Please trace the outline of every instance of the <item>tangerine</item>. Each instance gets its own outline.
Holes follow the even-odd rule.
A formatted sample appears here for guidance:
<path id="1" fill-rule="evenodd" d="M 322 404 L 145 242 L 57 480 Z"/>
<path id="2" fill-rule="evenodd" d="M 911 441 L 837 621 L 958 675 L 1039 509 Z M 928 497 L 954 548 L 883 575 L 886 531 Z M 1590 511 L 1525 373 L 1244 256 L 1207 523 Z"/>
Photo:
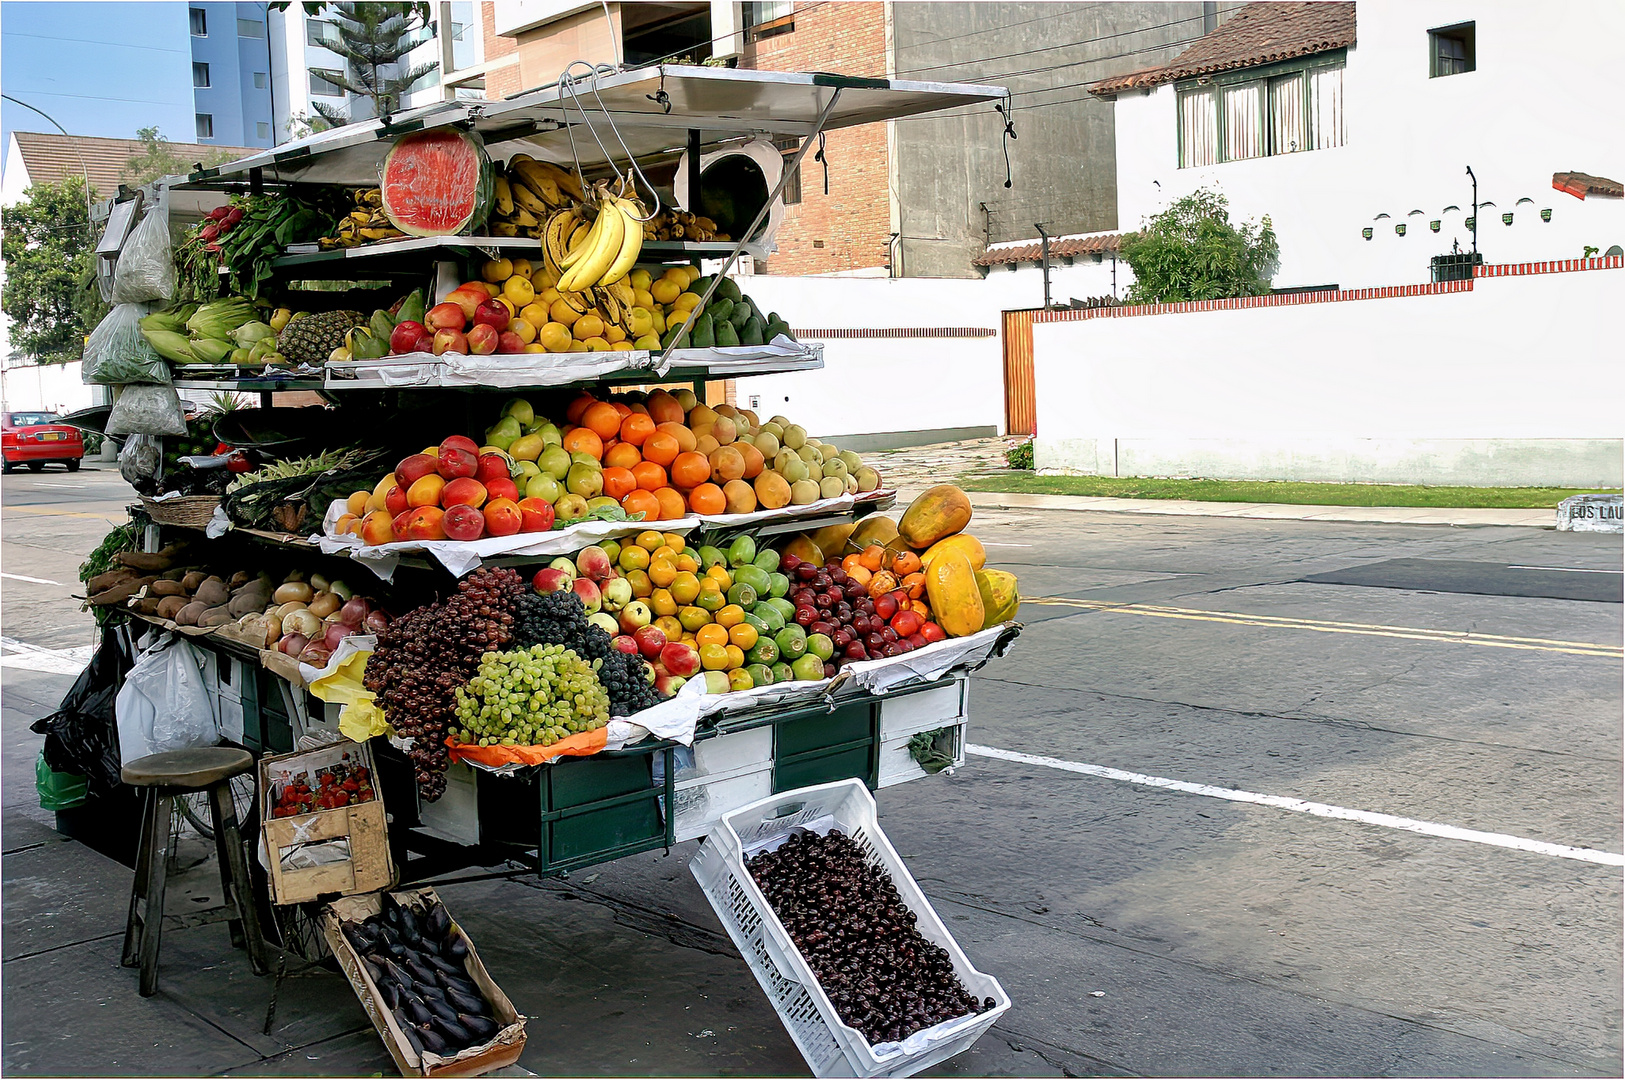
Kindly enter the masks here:
<path id="1" fill-rule="evenodd" d="M 582 416 L 581 423 L 592 430 L 602 439 L 610 439 L 618 434 L 621 423 L 621 416 L 612 404 L 605 402 L 596 402 L 588 407 Z"/>
<path id="2" fill-rule="evenodd" d="M 685 516 L 687 511 L 686 503 L 681 493 L 670 487 L 663 487 L 653 492 L 660 505 L 660 520 L 678 520 Z M 695 561 L 689 556 L 689 562 Z M 679 554 L 679 561 L 684 557 Z"/>
<path id="3" fill-rule="evenodd" d="M 573 400 L 566 409 L 566 419 L 569 424 L 576 425 L 581 423 L 581 419 L 586 410 L 598 400 L 590 394 L 584 393 Z"/>
<path id="4" fill-rule="evenodd" d="M 657 425 L 658 430 L 670 435 L 676 439 L 682 452 L 695 451 L 697 444 L 697 438 L 691 430 L 680 422 L 663 422 Z"/>
<path id="5" fill-rule="evenodd" d="M 689 493 L 689 505 L 696 513 L 713 515 L 724 513 L 726 506 L 726 500 L 721 488 L 714 483 L 701 482 Z"/>
<path id="6" fill-rule="evenodd" d="M 760 634 L 755 627 L 742 621 L 729 628 L 729 635 L 730 643 L 742 649 L 747 651 L 756 645 Z"/>
<path id="7" fill-rule="evenodd" d="M 666 470 L 656 463 L 648 461 L 643 461 L 633 466 L 632 470 L 638 488 L 652 492 L 667 486 L 668 482 Z"/>
<path id="8" fill-rule="evenodd" d="M 696 452 L 688 452 L 679 455 L 673 462 L 671 468 L 671 479 L 674 487 L 690 489 L 705 483 L 711 475 L 710 462 L 702 455 Z M 720 500 L 720 488 L 716 488 Z"/>
<path id="9" fill-rule="evenodd" d="M 642 521 L 655 521 L 661 516 L 661 508 L 659 502 L 651 492 L 640 489 L 634 489 L 625 494 L 621 499 L 621 505 L 628 515 L 643 514 Z"/>
<path id="10" fill-rule="evenodd" d="M 633 413 L 629 405 L 623 401 L 616 400 L 610 403 L 617 413 L 619 418 L 623 421 Z"/>
<path id="11" fill-rule="evenodd" d="M 640 447 L 655 430 L 655 424 L 648 415 L 632 412 L 624 418 L 619 430 L 620 437 L 623 442 Z"/>
<path id="12" fill-rule="evenodd" d="M 640 446 L 644 459 L 663 467 L 669 466 L 682 451 L 675 437 L 665 432 L 656 430 Z"/>
<path id="13" fill-rule="evenodd" d="M 641 462 L 642 458 L 637 447 L 625 442 L 619 442 L 606 447 L 603 456 L 604 466 L 631 469 Z"/>
<path id="14" fill-rule="evenodd" d="M 592 429 L 584 427 L 568 428 L 561 441 L 562 448 L 568 453 L 584 453 L 596 459 L 602 459 L 604 448 L 602 440 Z"/>
<path id="15" fill-rule="evenodd" d="M 638 488 L 636 479 L 631 470 L 621 467 L 609 467 L 602 470 L 603 491 L 606 496 L 619 500 Z"/>
<path id="16" fill-rule="evenodd" d="M 727 628 L 717 623 L 713 623 L 700 627 L 695 633 L 696 640 L 701 646 L 714 645 L 721 646 L 729 643 L 730 636 Z"/>

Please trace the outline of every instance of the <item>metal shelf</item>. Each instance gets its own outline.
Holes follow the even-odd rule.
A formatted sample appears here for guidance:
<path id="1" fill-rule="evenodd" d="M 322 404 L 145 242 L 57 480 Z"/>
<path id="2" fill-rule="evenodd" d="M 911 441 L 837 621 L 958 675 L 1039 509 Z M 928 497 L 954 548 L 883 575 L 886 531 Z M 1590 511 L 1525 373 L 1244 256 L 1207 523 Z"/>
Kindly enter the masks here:
<path id="1" fill-rule="evenodd" d="M 274 259 L 270 265 L 276 270 L 351 261 L 380 260 L 426 252 L 442 251 L 452 255 L 466 255 L 477 252 L 491 256 L 504 251 L 515 252 L 540 251 L 542 240 L 525 237 L 465 236 L 440 236 L 380 241 L 349 248 L 310 252 L 291 252 Z M 645 241 L 641 261 L 684 261 L 696 258 L 726 258 L 735 246 L 730 242 Z M 766 250 L 761 244 L 745 244 L 743 251 L 755 258 L 765 258 Z"/>

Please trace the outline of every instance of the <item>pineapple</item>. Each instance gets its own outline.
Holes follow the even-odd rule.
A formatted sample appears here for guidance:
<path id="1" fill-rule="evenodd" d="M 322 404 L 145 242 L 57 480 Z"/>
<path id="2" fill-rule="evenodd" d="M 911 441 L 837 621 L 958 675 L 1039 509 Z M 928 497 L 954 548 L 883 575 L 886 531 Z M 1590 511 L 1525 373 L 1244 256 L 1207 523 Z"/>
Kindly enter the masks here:
<path id="1" fill-rule="evenodd" d="M 358 311 L 340 310 L 320 313 L 298 313 L 290 319 L 277 338 L 277 350 L 292 363 L 319 366 L 337 349 L 344 346 L 347 333 L 355 326 L 365 326 L 369 319 Z"/>

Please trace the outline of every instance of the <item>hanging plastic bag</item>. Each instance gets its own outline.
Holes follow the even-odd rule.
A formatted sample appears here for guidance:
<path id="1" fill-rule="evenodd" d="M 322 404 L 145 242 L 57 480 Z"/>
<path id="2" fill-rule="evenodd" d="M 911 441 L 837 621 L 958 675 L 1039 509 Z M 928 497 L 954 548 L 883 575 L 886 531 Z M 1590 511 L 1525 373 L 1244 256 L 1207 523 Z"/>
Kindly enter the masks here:
<path id="1" fill-rule="evenodd" d="M 144 651 L 130 671 L 115 701 L 121 759 L 124 764 L 148 755 L 219 743 L 218 719 L 214 699 L 203 681 L 202 664 L 198 650 L 182 639 L 166 634 L 153 646 Z"/>
<path id="2" fill-rule="evenodd" d="M 173 262 L 167 211 L 159 205 L 148 209 L 125 243 L 117 261 L 111 300 L 114 305 L 152 301 L 168 301 L 174 296 L 177 285 L 177 273 Z"/>
<path id="3" fill-rule="evenodd" d="M 82 379 L 87 384 L 117 385 L 126 384 L 171 384 L 172 376 L 168 362 L 158 354 L 143 334 L 141 326 L 142 311 L 137 304 L 121 304 L 111 310 L 89 335 L 83 356 Z"/>
<path id="4" fill-rule="evenodd" d="M 184 436 L 188 431 L 178 394 L 172 386 L 137 384 L 127 386 L 120 392 L 110 412 L 105 430 L 108 435 L 138 434 Z"/>
<path id="5" fill-rule="evenodd" d="M 121 477 L 141 494 L 153 494 L 157 493 L 163 461 L 161 443 L 157 437 L 146 435 L 134 435 L 125 440 L 118 457 Z"/>

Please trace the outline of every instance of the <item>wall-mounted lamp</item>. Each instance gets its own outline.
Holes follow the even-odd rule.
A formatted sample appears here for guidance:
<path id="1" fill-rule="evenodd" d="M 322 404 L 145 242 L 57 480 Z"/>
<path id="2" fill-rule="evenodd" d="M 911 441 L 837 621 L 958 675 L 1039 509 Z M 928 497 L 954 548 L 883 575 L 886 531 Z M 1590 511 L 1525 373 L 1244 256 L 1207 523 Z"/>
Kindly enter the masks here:
<path id="1" fill-rule="evenodd" d="M 1552 208 L 1545 208 L 1540 211 L 1540 216 L 1543 222 L 1550 223 L 1552 216 Z"/>
<path id="2" fill-rule="evenodd" d="M 1366 227 L 1362 229 L 1362 237 L 1368 241 L 1372 239 L 1374 231 L 1372 227 Z"/>
<path id="3" fill-rule="evenodd" d="M 1476 225 L 1476 217 L 1470 217 L 1467 217 L 1464 222 L 1464 226 L 1470 231 L 1474 229 Z"/>
<path id="4" fill-rule="evenodd" d="M 1396 235 L 1402 236 L 1406 235 L 1407 227 L 1406 223 L 1401 222 L 1396 224 L 1394 227 Z"/>
<path id="5" fill-rule="evenodd" d="M 1504 225 L 1509 226 L 1513 223 L 1514 216 L 1513 212 L 1504 212 L 1501 216 Z"/>
<path id="6" fill-rule="evenodd" d="M 1430 221 L 1429 226 L 1431 231 L 1435 233 L 1439 232 L 1441 228 L 1441 220 L 1435 219 Z"/>

